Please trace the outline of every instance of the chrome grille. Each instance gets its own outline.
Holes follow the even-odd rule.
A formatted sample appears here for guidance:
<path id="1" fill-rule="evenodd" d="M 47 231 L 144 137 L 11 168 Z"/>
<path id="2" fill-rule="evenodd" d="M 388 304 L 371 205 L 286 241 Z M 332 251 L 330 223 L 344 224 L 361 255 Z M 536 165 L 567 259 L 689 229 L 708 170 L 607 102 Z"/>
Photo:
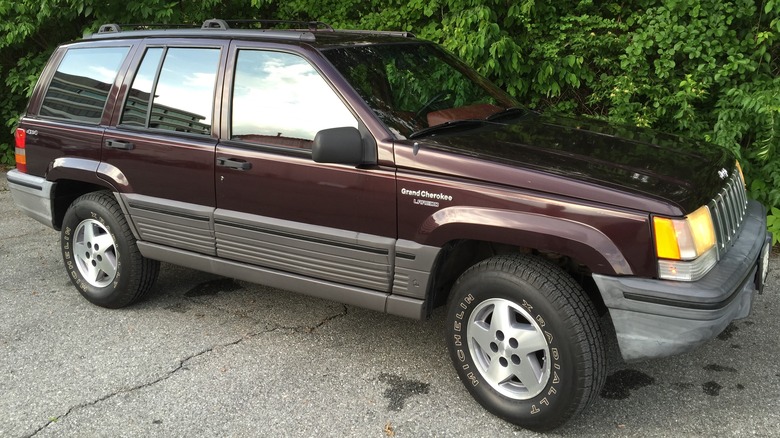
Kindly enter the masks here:
<path id="1" fill-rule="evenodd" d="M 712 218 L 717 239 L 718 252 L 721 254 L 725 252 L 731 244 L 739 229 L 744 218 L 747 207 L 747 196 L 744 184 L 739 171 L 735 168 L 732 172 L 724 187 L 708 205 Z"/>

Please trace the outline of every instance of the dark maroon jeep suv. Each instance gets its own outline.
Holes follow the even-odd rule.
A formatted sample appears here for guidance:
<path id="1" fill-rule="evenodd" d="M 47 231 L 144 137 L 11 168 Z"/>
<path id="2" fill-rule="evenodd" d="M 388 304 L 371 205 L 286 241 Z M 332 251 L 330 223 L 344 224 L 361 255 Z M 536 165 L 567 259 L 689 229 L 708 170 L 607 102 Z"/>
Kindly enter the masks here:
<path id="1" fill-rule="evenodd" d="M 542 115 L 528 110 L 441 48 L 402 32 L 342 31 L 314 22 L 298 30 L 238 28 L 223 20 L 209 20 L 199 29 L 123 30 L 117 25 L 104 25 L 96 35 L 58 47 L 42 74 L 16 132 L 17 168 L 6 175 L 15 203 L 29 215 L 60 232 L 64 265 L 72 283 L 88 301 L 112 309 L 132 304 L 152 291 L 161 261 L 416 319 L 426 318 L 437 306 L 446 305 L 446 340 L 456 372 L 471 395 L 493 414 L 529 429 L 554 429 L 584 409 L 598 394 L 605 380 L 605 346 L 598 316 L 609 315 L 624 359 L 637 360 L 686 352 L 719 334 L 732 320 L 748 316 L 754 294 L 764 286 L 771 239 L 763 206 L 747 198 L 740 167 L 733 155 L 714 146 L 648 130 Z"/>

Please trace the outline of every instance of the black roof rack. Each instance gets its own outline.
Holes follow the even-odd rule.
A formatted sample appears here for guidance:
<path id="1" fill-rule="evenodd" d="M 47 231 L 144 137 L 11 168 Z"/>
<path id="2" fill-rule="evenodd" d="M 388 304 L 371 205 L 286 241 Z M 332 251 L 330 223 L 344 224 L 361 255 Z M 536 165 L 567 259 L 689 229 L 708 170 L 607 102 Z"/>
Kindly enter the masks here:
<path id="1" fill-rule="evenodd" d="M 295 29 L 299 30 L 303 29 L 314 32 L 319 30 L 334 31 L 334 28 L 330 25 L 321 21 L 280 20 L 264 19 L 230 19 L 226 20 L 220 19 L 211 19 L 204 22 L 202 28 L 207 28 L 207 25 L 215 25 L 224 26 L 223 29 L 228 29 L 232 25 L 246 26 L 251 25 L 261 25 L 263 28 L 284 25 L 301 26 L 301 29 Z"/>
<path id="2" fill-rule="evenodd" d="M 228 20 L 213 18 L 204 21 L 199 29 L 206 30 L 225 30 L 239 28 L 254 25 L 260 25 L 262 29 L 269 29 L 276 26 L 285 25 L 292 25 L 302 27 L 299 29 L 289 29 L 292 30 L 306 30 L 312 32 L 320 30 L 331 31 L 335 29 L 330 25 L 321 21 L 274 20 L 254 19 L 240 19 Z M 136 30 L 148 30 L 154 28 L 164 29 L 167 28 L 194 28 L 194 25 L 180 24 L 140 23 L 123 24 L 109 23 L 100 26 L 97 33 L 100 34 L 121 32 L 125 29 Z"/>
<path id="3" fill-rule="evenodd" d="M 220 31 L 219 35 L 225 37 L 259 35 L 254 32 L 261 32 L 263 38 L 278 39 L 295 39 L 305 41 L 316 41 L 315 34 L 323 32 L 328 33 L 369 35 L 414 38 L 414 33 L 402 31 L 337 30 L 328 24 L 320 21 L 271 20 L 253 19 L 237 19 L 229 20 L 213 18 L 204 21 L 199 28 L 192 24 L 172 24 L 150 23 L 121 24 L 111 23 L 101 25 L 96 33 L 91 35 L 85 35 L 85 38 L 120 38 L 127 35 L 123 32 L 133 32 L 133 36 L 145 37 L 150 36 L 203 36 L 203 32 Z M 294 28 L 284 28 L 284 26 L 298 26 Z"/>
<path id="4" fill-rule="evenodd" d="M 389 31 L 367 30 L 345 30 L 340 29 L 336 32 L 340 32 L 356 34 L 373 35 L 388 36 L 392 36 L 406 38 L 416 38 L 416 35 L 414 33 L 406 31 Z"/>
<path id="5" fill-rule="evenodd" d="M 129 30 L 146 30 L 157 29 L 162 30 L 174 28 L 178 29 L 189 28 L 193 28 L 193 25 L 183 24 L 146 23 L 125 23 L 121 24 L 111 23 L 100 25 L 97 34 L 121 32 L 126 29 Z"/>

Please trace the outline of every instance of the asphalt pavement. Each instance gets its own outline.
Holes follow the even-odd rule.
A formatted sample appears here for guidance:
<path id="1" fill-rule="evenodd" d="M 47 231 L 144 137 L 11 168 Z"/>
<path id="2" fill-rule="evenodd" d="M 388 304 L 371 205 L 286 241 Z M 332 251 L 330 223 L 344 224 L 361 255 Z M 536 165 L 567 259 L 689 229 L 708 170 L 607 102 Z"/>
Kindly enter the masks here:
<path id="1" fill-rule="evenodd" d="M 541 436 L 510 425 L 484 411 L 465 391 L 449 362 L 444 343 L 442 310 L 426 321 L 414 321 L 164 264 L 152 298 L 126 309 L 108 310 L 89 304 L 68 281 L 58 247 L 58 233 L 24 216 L 14 205 L 0 171 L 0 437 L 99 436 L 138 436 L 451 437 Z M 609 346 L 609 375 L 606 388 L 590 408 L 551 436 L 780 436 L 780 272 L 777 253 L 772 255 L 766 292 L 756 297 L 751 317 L 731 324 L 722 334 L 692 354 L 633 364 L 622 363 L 613 340 Z"/>

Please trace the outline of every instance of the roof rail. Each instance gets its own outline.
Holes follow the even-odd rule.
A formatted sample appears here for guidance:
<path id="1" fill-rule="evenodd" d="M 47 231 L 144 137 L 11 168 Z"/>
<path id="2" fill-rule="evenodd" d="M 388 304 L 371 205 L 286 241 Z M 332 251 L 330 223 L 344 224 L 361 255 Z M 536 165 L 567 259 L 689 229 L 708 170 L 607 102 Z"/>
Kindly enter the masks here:
<path id="1" fill-rule="evenodd" d="M 101 25 L 95 34 L 84 33 L 84 38 L 122 38 L 128 35 L 124 31 L 133 31 L 132 36 L 136 37 L 159 36 L 202 36 L 203 32 L 224 31 L 219 33 L 220 37 L 243 36 L 256 32 L 261 33 L 264 38 L 289 39 L 298 39 L 308 41 L 316 41 L 315 34 L 320 32 L 331 33 L 389 36 L 405 38 L 416 38 L 413 33 L 405 31 L 387 31 L 365 30 L 335 29 L 328 24 L 320 21 L 270 20 L 256 19 L 237 19 L 231 20 L 213 18 L 204 21 L 199 28 L 196 24 L 173 24 L 151 23 L 124 24 L 108 23 Z M 286 26 L 296 26 L 291 28 Z"/>
<path id="2" fill-rule="evenodd" d="M 406 31 L 389 31 L 367 30 L 357 30 L 343 29 L 339 29 L 337 32 L 372 35 L 391 36 L 407 38 L 416 38 L 416 35 L 414 33 Z"/>
<path id="3" fill-rule="evenodd" d="M 121 32 L 124 30 L 148 30 L 152 28 L 158 28 L 162 30 L 173 28 L 182 28 L 193 27 L 193 25 L 183 24 L 148 23 L 125 23 L 121 24 L 111 23 L 104 24 L 99 27 L 97 34 L 114 33 Z"/>
<path id="4" fill-rule="evenodd" d="M 239 19 L 219 20 L 213 19 L 215 20 L 207 20 L 204 24 L 204 29 L 207 22 L 214 21 L 225 23 L 225 25 L 247 25 L 258 24 L 264 27 L 268 26 L 269 27 L 281 25 L 292 25 L 305 27 L 305 29 L 312 32 L 319 30 L 334 31 L 334 28 L 330 25 L 321 21 L 284 20 L 258 19 Z"/>
<path id="5" fill-rule="evenodd" d="M 235 27 L 245 27 L 248 25 L 259 25 L 263 28 L 270 28 L 281 25 L 287 25 L 300 26 L 301 29 L 293 29 L 296 30 L 307 30 L 312 32 L 320 30 L 331 31 L 335 29 L 330 25 L 321 21 L 279 20 L 251 19 L 240 19 L 228 20 L 213 18 L 204 21 L 199 29 L 206 30 L 226 30 L 234 28 L 232 25 L 238 25 Z M 151 28 L 192 28 L 196 26 L 188 24 L 137 23 L 129 24 L 122 24 L 108 23 L 100 26 L 97 33 L 101 34 L 122 32 L 124 28 L 130 30 L 147 30 Z"/>

